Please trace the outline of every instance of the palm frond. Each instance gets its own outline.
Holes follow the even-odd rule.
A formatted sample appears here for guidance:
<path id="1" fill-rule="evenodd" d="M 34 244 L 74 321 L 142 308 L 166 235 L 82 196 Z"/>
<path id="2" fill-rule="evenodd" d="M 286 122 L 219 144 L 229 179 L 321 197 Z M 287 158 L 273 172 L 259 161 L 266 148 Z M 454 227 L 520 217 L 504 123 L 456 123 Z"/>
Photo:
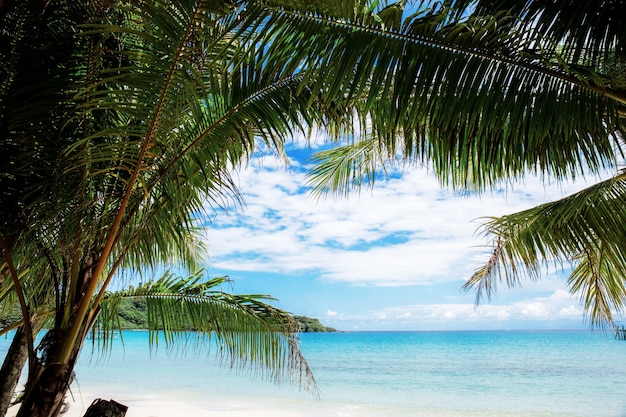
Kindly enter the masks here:
<path id="1" fill-rule="evenodd" d="M 202 280 L 202 271 L 185 279 L 168 273 L 156 281 L 146 283 L 115 293 L 108 293 L 101 303 L 102 310 L 94 327 L 94 337 L 99 338 L 104 348 L 110 347 L 113 329 L 119 328 L 118 306 L 122 298 L 142 298 L 147 300 L 150 345 L 157 346 L 161 336 L 168 347 L 184 345 L 190 341 L 211 345 L 229 360 L 232 366 L 250 366 L 264 373 L 274 381 L 292 380 L 309 389 L 317 389 L 312 373 L 299 348 L 299 342 L 296 335 L 298 324 L 290 314 L 267 303 L 274 300 L 267 295 L 234 295 L 221 291 L 218 287 L 228 282 L 228 277 L 213 278 L 207 281 Z"/>
<path id="2" fill-rule="evenodd" d="M 284 7 L 274 9 L 272 18 L 264 22 L 274 47 L 297 49 L 305 76 L 302 82 L 327 105 L 341 101 L 361 104 L 356 108 L 371 119 L 374 132 L 392 150 L 398 135 L 404 136 L 403 146 L 397 149 L 404 157 L 430 163 L 443 182 L 459 187 L 487 188 L 503 178 L 514 178 L 530 171 L 553 175 L 560 179 L 580 174 L 583 166 L 594 172 L 615 164 L 615 147 L 621 143 L 614 135 L 621 125 L 619 112 L 626 101 L 625 92 L 589 77 L 583 78 L 529 51 L 536 40 L 527 38 L 526 33 L 511 29 L 509 21 L 516 18 L 505 11 L 488 16 L 457 17 L 447 8 L 434 9 L 405 18 L 399 31 L 354 18 L 338 19 L 321 11 L 306 13 Z M 266 17 L 261 2 L 256 8 L 250 7 L 246 16 L 250 19 Z"/>
<path id="3" fill-rule="evenodd" d="M 550 46 L 566 51 L 565 55 L 570 61 L 593 60 L 606 57 L 610 54 L 617 54 L 622 62 L 626 59 L 626 31 L 620 21 L 614 17 L 626 14 L 626 5 L 620 1 L 609 1 L 598 3 L 587 2 L 583 3 L 573 0 L 556 2 L 497 0 L 490 0 L 468 1 L 462 0 L 453 2 L 452 7 L 456 7 L 462 10 L 471 3 L 475 4 L 476 13 L 490 13 L 494 10 L 510 10 L 512 14 L 521 17 L 515 24 L 523 30 L 535 33 L 550 42 Z"/>
<path id="4" fill-rule="evenodd" d="M 614 313 L 621 314 L 626 304 L 626 289 L 623 272 L 626 268 L 626 259 L 623 253 L 615 253 L 614 248 L 610 248 L 608 254 L 602 242 L 597 242 L 595 246 L 581 253 L 579 262 L 568 278 L 568 285 L 572 293 L 579 295 L 586 312 L 586 317 L 592 326 L 599 327 L 613 327 L 615 323 Z"/>
<path id="5" fill-rule="evenodd" d="M 383 163 L 380 160 L 379 140 L 372 138 L 368 140 L 360 140 L 348 145 L 336 147 L 315 153 L 311 159 L 315 165 L 307 175 L 308 183 L 312 188 L 312 195 L 319 197 L 327 193 L 348 195 L 351 189 L 360 189 L 364 183 L 374 187 L 375 175 Z"/>
<path id="6" fill-rule="evenodd" d="M 621 310 L 626 299 L 623 282 L 619 277 L 626 273 L 626 255 L 623 249 L 626 215 L 623 204 L 626 193 L 626 179 L 622 174 L 601 182 L 563 199 L 516 213 L 490 219 L 483 227 L 483 233 L 494 236 L 494 248 L 490 258 L 483 267 L 479 268 L 463 287 L 464 291 L 476 290 L 478 303 L 483 295 L 489 297 L 495 292 L 498 281 L 504 281 L 510 287 L 520 284 L 520 278 L 527 274 L 532 278 L 538 278 L 542 266 L 560 260 L 577 264 L 569 279 L 570 290 L 580 296 L 592 325 L 611 324 L 612 318 L 611 309 Z"/>

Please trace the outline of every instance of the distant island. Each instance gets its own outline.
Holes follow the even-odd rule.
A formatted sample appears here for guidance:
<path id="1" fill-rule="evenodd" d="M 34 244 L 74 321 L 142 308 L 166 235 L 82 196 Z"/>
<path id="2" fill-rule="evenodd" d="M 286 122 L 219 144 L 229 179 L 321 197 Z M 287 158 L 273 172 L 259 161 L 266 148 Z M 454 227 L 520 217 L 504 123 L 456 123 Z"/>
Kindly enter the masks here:
<path id="1" fill-rule="evenodd" d="M 147 329 L 147 309 L 145 300 L 141 299 L 124 299 L 120 304 L 120 324 L 121 328 L 126 330 L 137 329 Z M 300 325 L 300 332 L 338 332 L 334 328 L 325 326 L 317 319 L 304 316 L 295 315 L 294 318 Z"/>
<path id="2" fill-rule="evenodd" d="M 120 328 L 123 330 L 143 330 L 148 328 L 147 321 L 147 308 L 145 299 L 125 299 L 120 302 L 119 318 Z M 324 326 L 318 319 L 298 315 L 294 315 L 294 319 L 300 324 L 300 332 L 304 333 L 313 332 L 337 332 L 339 331 L 331 327 Z M 7 327 L 20 320 L 21 314 L 18 306 L 12 311 L 8 312 L 7 314 L 0 318 L 0 329 Z"/>
<path id="3" fill-rule="evenodd" d="M 309 332 L 337 332 L 337 330 L 331 327 L 327 327 L 320 323 L 319 319 L 315 318 L 310 318 L 305 316 L 301 316 L 295 315 L 294 317 L 296 321 L 300 324 L 300 331 L 304 333 Z"/>

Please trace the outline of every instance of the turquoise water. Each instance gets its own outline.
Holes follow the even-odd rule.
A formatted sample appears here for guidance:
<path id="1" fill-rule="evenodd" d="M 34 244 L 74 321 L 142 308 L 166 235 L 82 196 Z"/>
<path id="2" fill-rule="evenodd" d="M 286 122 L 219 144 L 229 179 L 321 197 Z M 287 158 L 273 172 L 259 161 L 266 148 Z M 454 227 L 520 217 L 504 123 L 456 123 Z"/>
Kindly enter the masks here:
<path id="1" fill-rule="evenodd" d="M 78 383 L 72 388 L 75 398 L 88 391 L 120 400 L 143 398 L 169 398 L 201 404 L 209 408 L 227 404 L 242 408 L 266 407 L 292 411 L 299 416 L 352 416 L 356 417 L 429 416 L 626 416 L 626 341 L 615 340 L 612 335 L 580 331 L 469 331 L 465 332 L 364 332 L 303 334 L 301 347 L 316 376 L 321 392 L 320 399 L 291 386 L 274 386 L 253 372 L 235 372 L 218 364 L 214 356 L 194 351 L 168 353 L 162 348 L 151 355 L 145 332 L 125 332 L 123 348 L 118 339 L 109 358 L 90 357 L 88 346 L 76 370 Z M 0 352 L 1 357 L 9 341 L 1 340 Z"/>

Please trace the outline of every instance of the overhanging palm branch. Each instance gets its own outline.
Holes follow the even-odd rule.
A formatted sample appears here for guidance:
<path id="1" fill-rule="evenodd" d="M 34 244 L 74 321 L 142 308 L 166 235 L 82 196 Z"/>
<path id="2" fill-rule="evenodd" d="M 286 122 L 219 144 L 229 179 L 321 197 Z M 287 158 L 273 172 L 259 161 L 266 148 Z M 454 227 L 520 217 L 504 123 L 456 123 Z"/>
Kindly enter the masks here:
<path id="1" fill-rule="evenodd" d="M 542 48 L 552 53 L 567 52 L 563 55 L 567 61 L 583 65 L 588 60 L 594 62 L 599 59 L 613 59 L 616 55 L 622 63 L 626 57 L 626 30 L 620 20 L 614 17 L 626 14 L 626 5 L 620 1 L 608 1 L 597 3 L 569 0 L 556 2 L 528 0 L 521 1 L 509 0 L 453 0 L 451 6 L 462 10 L 473 5 L 478 13 L 489 13 L 494 10 L 510 10 L 512 14 L 522 18 L 511 22 L 519 29 L 541 38 L 544 43 Z"/>
<path id="2" fill-rule="evenodd" d="M 228 191 L 237 200 L 238 195 L 228 172 L 255 151 L 254 141 L 260 137 L 272 148 L 281 149 L 280 141 L 304 120 L 310 123 L 317 111 L 307 110 L 309 96 L 303 92 L 296 94 L 299 83 L 298 77 L 281 73 L 264 74 L 255 59 L 260 59 L 251 52 L 246 61 L 234 61 L 228 58 L 233 41 L 227 36 L 229 28 L 215 26 L 212 41 L 216 44 L 209 52 L 219 57 L 225 56 L 224 62 L 208 61 L 208 67 L 174 69 L 165 67 L 161 70 L 169 79 L 162 91 L 136 88 L 135 83 L 145 87 L 153 76 L 141 70 L 157 57 L 145 58 L 126 70 L 128 76 L 108 81 L 120 86 L 113 91 L 123 91 L 122 98 L 116 93 L 104 97 L 99 93 L 87 97 L 86 108 L 111 108 L 126 95 L 133 98 L 128 104 L 133 114 L 128 120 L 168 120 L 170 124 L 163 132 L 152 134 L 144 131 L 133 140 L 128 124 L 107 130 L 106 134 L 118 139 L 113 143 L 100 142 L 100 137 L 89 137 L 76 143 L 69 151 L 78 152 L 79 165 L 69 169 L 74 170 L 98 160 L 109 161 L 121 150 L 149 146 L 150 150 L 143 163 L 147 165 L 138 169 L 135 188 L 117 178 L 138 167 L 111 167 L 120 172 L 111 186 L 110 197 L 103 201 L 112 208 L 121 200 L 122 192 L 129 192 L 121 231 L 114 241 L 119 254 L 112 257 L 126 259 L 132 267 L 152 262 L 156 250 L 183 247 L 208 199 L 218 204 Z M 148 107 L 143 117 L 138 117 L 136 105 L 150 100 L 155 95 L 162 95 L 161 114 Z M 104 30 L 136 35 L 132 30 L 116 26 Z M 96 170 L 93 179 L 110 177 L 110 171 Z M 142 13 L 154 12 L 160 18 L 159 11 L 147 7 Z M 158 259 L 171 259 L 171 252 L 167 251 Z M 138 133 L 146 126 L 138 125 Z M 150 55 L 150 48 L 141 55 Z M 153 16 L 143 16 L 152 22 Z M 153 32 L 161 33 L 156 25 Z M 146 98 L 137 101 L 136 95 Z"/>
<path id="3" fill-rule="evenodd" d="M 563 261 L 574 263 L 575 267 L 568 281 L 569 289 L 579 296 L 592 325 L 609 325 L 613 323 L 613 311 L 622 312 L 626 301 L 626 290 L 622 271 L 626 271 L 626 260 L 623 237 L 626 232 L 626 214 L 623 203 L 626 192 L 626 177 L 620 175 L 590 187 L 566 198 L 519 212 L 491 219 L 483 225 L 483 234 L 493 236 L 494 248 L 489 260 L 473 274 L 463 287 L 464 291 L 476 290 L 478 303 L 484 295 L 489 298 L 495 293 L 498 282 L 505 282 L 509 287 L 518 286 L 522 277 L 539 278 L 542 267 L 554 262 Z"/>
<path id="4" fill-rule="evenodd" d="M 390 159 L 429 165 L 444 184 L 481 190 L 530 172 L 561 179 L 616 166 L 616 158 L 623 156 L 626 95 L 624 52 L 626 33 L 614 16 L 625 6 L 617 0 L 579 7 L 566 2 L 455 1 L 409 16 L 405 13 L 400 24 L 377 27 L 355 19 L 332 23 L 331 32 L 348 26 L 353 32 L 320 53 L 321 61 L 329 64 L 333 58 L 343 59 L 351 69 L 368 67 L 368 71 L 338 72 L 319 77 L 314 91 L 334 91 L 341 85 L 362 86 L 352 98 L 358 105 L 360 126 L 372 127 L 373 135 L 355 134 L 348 145 L 319 153 L 309 180 L 316 193 L 344 193 L 374 179 L 376 171 Z M 569 282 L 571 291 L 579 293 L 593 326 L 612 322 L 612 310 L 621 311 L 624 303 L 623 283 L 618 279 L 626 270 L 623 260 L 623 217 L 619 203 L 624 195 L 619 177 L 613 182 L 592 187 L 574 197 L 488 222 L 485 230 L 495 236 L 493 256 L 468 282 L 464 289 L 477 288 L 477 299 L 494 294 L 497 276 L 509 285 L 517 285 L 522 275 L 538 278 L 542 263 L 556 260 L 578 262 Z M 311 28 L 328 17 L 321 14 L 308 17 Z M 373 33 L 380 34 L 381 44 L 376 44 Z"/>
<path id="5" fill-rule="evenodd" d="M 31 376 L 34 381 L 50 369 L 68 375 L 86 332 L 98 315 L 98 306 L 116 272 L 123 266 L 135 269 L 183 260 L 192 268 L 196 247 L 193 238 L 207 200 L 216 205 L 239 197 L 228 173 L 251 155 L 259 138 L 278 151 L 290 130 L 311 122 L 319 111 L 309 108 L 311 101 L 298 76 L 281 70 L 270 71 L 264 63 L 264 57 L 233 38 L 233 28 L 240 24 L 235 16 L 225 16 L 219 2 L 199 1 L 121 3 L 123 7 L 93 11 L 85 1 L 75 5 L 81 19 L 75 20 L 62 1 L 45 5 L 69 22 L 71 73 L 62 89 L 63 104 L 38 133 L 47 139 L 44 130 L 56 131 L 64 140 L 45 142 L 55 146 L 55 152 L 44 153 L 50 166 L 43 181 L 35 181 L 31 191 L 35 198 L 24 202 L 27 226 L 8 254 L 24 272 L 44 271 L 41 276 L 32 275 L 20 283 L 25 287 L 30 282 L 42 282 L 54 297 L 55 319 L 52 331 L 66 335 L 53 350 L 57 355 L 50 364 L 42 362 Z M 36 406 L 53 413 L 58 404 L 45 404 Z M 30 137 L 18 130 L 15 140 L 26 140 Z M 66 62 L 60 60 L 50 67 L 55 69 Z M 14 123 L 27 113 L 9 119 Z M 50 26 L 42 24 L 44 36 Z M 273 365 L 271 361 L 255 362 Z"/>
<path id="6" fill-rule="evenodd" d="M 234 295 L 222 291 L 218 288 L 229 281 L 227 277 L 220 277 L 202 281 L 202 271 L 195 275 L 184 278 L 167 273 L 160 279 L 117 292 L 109 293 L 103 298 L 99 317 L 93 330 L 94 340 L 99 340 L 103 348 L 110 347 L 114 330 L 119 328 L 119 307 L 121 299 L 140 298 L 147 300 L 148 323 L 151 345 L 156 346 L 161 336 L 169 348 L 182 343 L 203 341 L 210 348 L 217 349 L 217 353 L 229 359 L 232 366 L 250 366 L 262 371 L 275 381 L 294 380 L 308 389 L 317 390 L 315 379 L 299 348 L 299 342 L 296 334 L 299 328 L 298 324 L 290 314 L 267 303 L 274 300 L 266 295 Z"/>
<path id="7" fill-rule="evenodd" d="M 221 205 L 223 192 L 237 200 L 238 194 L 230 178 L 230 168 L 248 160 L 258 138 L 280 151 L 284 137 L 293 129 L 327 118 L 336 132 L 349 131 L 352 114 L 380 142 L 369 149 L 397 154 L 408 160 L 431 163 L 440 178 L 456 186 L 485 188 L 501 179 L 521 175 L 529 169 L 566 178 L 588 167 L 593 171 L 612 164 L 622 142 L 619 133 L 624 100 L 623 87 L 596 61 L 587 72 L 575 62 L 560 63 L 558 58 L 575 56 L 555 49 L 538 48 L 538 40 L 515 28 L 515 16 L 505 11 L 482 15 L 459 14 L 443 6 L 404 15 L 405 1 L 381 6 L 377 1 L 268 1 L 227 3 L 201 0 L 102 2 L 95 9 L 90 1 L 28 2 L 38 38 L 32 43 L 48 54 L 35 54 L 30 79 L 55 82 L 38 97 L 49 104 L 39 107 L 21 98 L 32 89 L 27 82 L 17 83 L 15 91 L 1 87 L 0 94 L 17 104 L 4 120 L 11 120 L 11 149 L 11 163 L 28 160 L 35 153 L 47 167 L 33 176 L 29 166 L 9 177 L 10 197 L 18 195 L 20 204 L 5 211 L 19 220 L 2 229 L 11 232 L 10 255 L 22 271 L 41 271 L 56 297 L 55 331 L 67 336 L 54 351 L 59 355 L 41 370 L 68 375 L 85 333 L 98 315 L 98 306 L 119 267 L 153 266 L 182 258 L 192 265 L 196 246 L 191 242 L 204 200 Z M 67 57 L 52 54 L 59 35 Z M 19 4 L 7 0 L 11 10 L 21 16 Z M 28 194 L 13 192 L 23 183 L 28 186 Z M 39 410 L 53 410 L 53 404 L 38 403 Z M 355 164 L 358 169 L 371 169 L 371 163 Z M 8 57 L 23 57 L 28 48 Z M 370 137 L 355 129 L 357 139 Z"/>
<path id="8" fill-rule="evenodd" d="M 275 37 L 282 34 L 280 27 L 288 28 L 294 38 L 293 27 L 301 28 L 302 36 L 294 40 L 300 51 L 313 51 L 319 58 L 308 65 L 312 90 L 337 105 L 337 91 L 345 91 L 344 100 L 359 103 L 362 126 L 368 126 L 382 143 L 379 147 L 403 158 L 430 165 L 443 182 L 459 187 L 488 188 L 502 179 L 516 177 L 532 171 L 561 178 L 572 177 L 587 169 L 594 171 L 613 165 L 622 142 L 615 132 L 621 129 L 620 115 L 626 102 L 624 85 L 617 85 L 599 64 L 576 73 L 554 63 L 553 58 L 532 52 L 540 40 L 531 38 L 509 22 L 518 18 L 504 11 L 488 15 L 456 16 L 453 10 L 440 8 L 405 17 L 397 30 L 373 20 L 365 24 L 359 19 L 336 20 L 322 13 L 303 15 L 291 10 L 280 12 L 270 23 Z M 325 182 L 347 184 L 352 174 L 344 169 L 346 179 Z M 324 155 L 330 164 L 334 161 L 330 153 Z"/>

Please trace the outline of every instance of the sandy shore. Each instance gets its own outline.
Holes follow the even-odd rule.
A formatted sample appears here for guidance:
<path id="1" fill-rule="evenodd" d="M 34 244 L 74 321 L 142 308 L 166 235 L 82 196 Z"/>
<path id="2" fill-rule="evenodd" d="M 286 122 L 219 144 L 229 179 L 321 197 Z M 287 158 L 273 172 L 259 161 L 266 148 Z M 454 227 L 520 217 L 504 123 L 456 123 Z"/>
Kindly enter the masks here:
<path id="1" fill-rule="evenodd" d="M 261 409 L 241 408 L 237 407 L 227 408 L 211 407 L 209 408 L 197 406 L 171 400 L 136 400 L 124 402 L 129 407 L 126 417 L 230 417 L 301 417 L 301 413 L 272 409 Z M 71 405 L 67 413 L 63 414 L 64 417 L 82 417 L 86 411 L 89 404 L 80 404 L 76 403 Z M 6 416 L 13 417 L 18 410 L 11 408 Z"/>
<path id="2" fill-rule="evenodd" d="M 292 412 L 273 409 L 256 409 L 236 407 L 202 407 L 196 404 L 188 404 L 183 402 L 172 400 L 139 400 L 117 401 L 129 407 L 126 417 L 169 417 L 173 416 L 180 417 L 250 417 L 254 416 L 259 417 L 299 417 L 299 414 Z M 90 403 L 83 405 L 75 402 L 64 416 L 69 417 L 82 417 Z"/>
<path id="3" fill-rule="evenodd" d="M 265 405 L 255 406 L 238 404 L 234 405 L 218 404 L 196 404 L 170 399 L 134 399 L 112 398 L 116 401 L 129 407 L 126 417 L 246 417 L 306 417 L 301 412 L 269 408 Z M 70 402 L 70 407 L 63 417 L 82 417 L 91 403 L 98 396 L 84 395 Z M 17 407 L 12 407 L 7 414 L 7 417 L 14 417 L 17 412 Z"/>

